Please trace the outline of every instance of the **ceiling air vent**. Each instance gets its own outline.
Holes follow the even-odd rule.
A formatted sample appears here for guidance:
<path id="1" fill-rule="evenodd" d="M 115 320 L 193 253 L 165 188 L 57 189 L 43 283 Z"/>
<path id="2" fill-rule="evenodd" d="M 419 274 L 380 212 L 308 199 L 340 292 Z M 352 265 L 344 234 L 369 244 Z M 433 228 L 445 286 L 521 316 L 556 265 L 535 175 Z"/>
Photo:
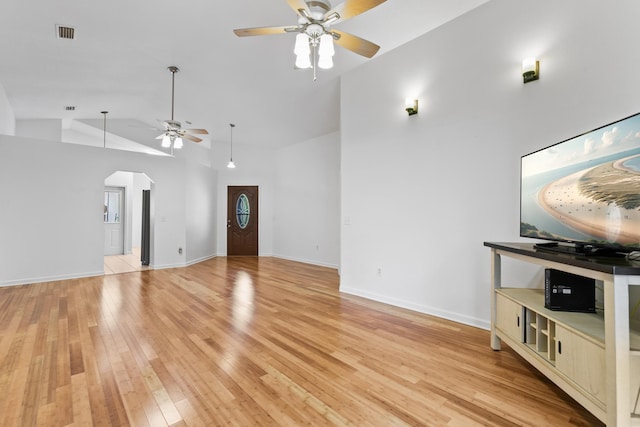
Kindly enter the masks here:
<path id="1" fill-rule="evenodd" d="M 62 39 L 68 39 L 72 40 L 75 39 L 75 28 L 73 27 L 60 25 L 56 25 L 56 30 L 57 38 Z"/>
<path id="2" fill-rule="evenodd" d="M 64 107 L 65 111 L 75 111 L 76 107 L 74 106 L 66 106 Z"/>

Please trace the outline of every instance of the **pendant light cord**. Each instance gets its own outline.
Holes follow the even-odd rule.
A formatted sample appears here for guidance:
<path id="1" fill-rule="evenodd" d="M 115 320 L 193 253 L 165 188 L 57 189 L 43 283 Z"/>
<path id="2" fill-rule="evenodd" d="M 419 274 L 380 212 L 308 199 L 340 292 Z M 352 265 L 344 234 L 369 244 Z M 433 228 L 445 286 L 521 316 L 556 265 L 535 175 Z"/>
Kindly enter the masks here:
<path id="1" fill-rule="evenodd" d="M 230 123 L 230 161 L 233 161 L 233 129 L 235 126 L 235 124 Z"/>

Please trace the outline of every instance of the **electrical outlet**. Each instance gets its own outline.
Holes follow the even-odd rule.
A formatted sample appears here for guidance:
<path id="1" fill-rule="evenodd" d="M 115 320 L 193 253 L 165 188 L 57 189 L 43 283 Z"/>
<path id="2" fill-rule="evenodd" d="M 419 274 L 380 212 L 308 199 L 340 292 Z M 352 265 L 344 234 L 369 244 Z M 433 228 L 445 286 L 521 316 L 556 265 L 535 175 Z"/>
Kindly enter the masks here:
<path id="1" fill-rule="evenodd" d="M 183 248 L 181 247 L 178 248 L 178 252 L 181 256 L 183 252 Z"/>
<path id="2" fill-rule="evenodd" d="M 379 268 L 377 270 L 377 276 L 380 277 L 382 276 L 382 270 L 383 269 Z"/>

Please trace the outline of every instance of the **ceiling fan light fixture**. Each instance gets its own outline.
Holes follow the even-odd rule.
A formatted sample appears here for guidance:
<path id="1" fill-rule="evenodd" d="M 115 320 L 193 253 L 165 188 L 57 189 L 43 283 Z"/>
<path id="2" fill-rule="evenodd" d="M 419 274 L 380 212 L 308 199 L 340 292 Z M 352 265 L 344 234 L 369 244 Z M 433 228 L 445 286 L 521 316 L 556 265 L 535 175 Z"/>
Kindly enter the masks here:
<path id="1" fill-rule="evenodd" d="M 175 138 L 173 146 L 176 149 L 181 149 L 183 146 L 183 142 L 182 138 L 178 136 L 178 137 Z"/>
<path id="2" fill-rule="evenodd" d="M 320 37 L 320 41 L 318 51 L 319 58 L 318 63 L 318 67 L 322 69 L 329 69 L 333 67 L 333 57 L 335 53 L 333 42 L 334 40 L 332 34 L 326 33 Z"/>
<path id="3" fill-rule="evenodd" d="M 333 67 L 333 61 L 332 56 L 322 55 L 319 58 L 318 63 L 318 67 L 322 69 L 329 69 Z"/>
<path id="4" fill-rule="evenodd" d="M 333 41 L 333 36 L 328 33 L 324 33 L 320 38 L 319 53 L 320 57 L 324 56 L 328 56 L 330 57 L 334 55 L 335 51 Z"/>
<path id="5" fill-rule="evenodd" d="M 309 39 L 308 35 L 304 33 L 300 33 L 296 36 L 296 40 L 294 48 L 294 52 L 297 56 L 304 55 L 309 55 L 310 52 Z"/>
<path id="6" fill-rule="evenodd" d="M 165 134 L 162 138 L 161 148 L 170 148 L 171 146 L 171 139 L 169 135 Z"/>
<path id="7" fill-rule="evenodd" d="M 309 54 L 298 54 L 296 57 L 295 66 L 296 68 L 301 69 L 306 69 L 311 68 L 312 65 L 311 62 Z"/>

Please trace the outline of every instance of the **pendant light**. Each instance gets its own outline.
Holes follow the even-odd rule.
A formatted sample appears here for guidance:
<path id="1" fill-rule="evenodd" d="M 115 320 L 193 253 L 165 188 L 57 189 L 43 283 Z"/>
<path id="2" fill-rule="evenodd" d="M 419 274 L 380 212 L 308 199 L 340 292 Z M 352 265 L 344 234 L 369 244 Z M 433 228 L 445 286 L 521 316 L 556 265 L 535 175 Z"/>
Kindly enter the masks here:
<path id="1" fill-rule="evenodd" d="M 233 149 L 233 129 L 235 126 L 235 124 L 230 123 L 230 160 L 228 164 L 227 163 L 227 168 L 232 169 L 236 167 L 233 161 L 232 155 Z"/>

